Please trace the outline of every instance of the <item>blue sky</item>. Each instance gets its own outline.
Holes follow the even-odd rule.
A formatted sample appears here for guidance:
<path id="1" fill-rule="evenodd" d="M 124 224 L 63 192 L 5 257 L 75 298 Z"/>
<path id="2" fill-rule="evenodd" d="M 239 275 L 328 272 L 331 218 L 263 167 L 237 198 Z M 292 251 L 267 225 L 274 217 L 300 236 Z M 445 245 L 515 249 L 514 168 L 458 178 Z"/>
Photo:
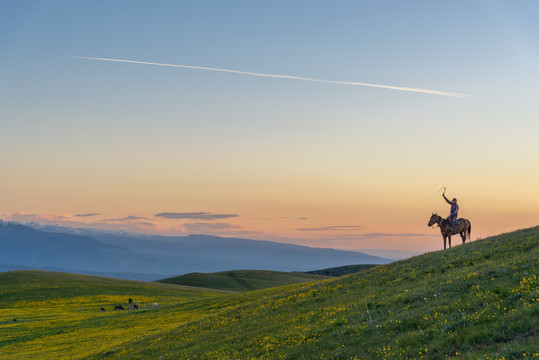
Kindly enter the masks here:
<path id="1" fill-rule="evenodd" d="M 534 224 L 537 214 L 539 171 L 533 165 L 539 158 L 537 139 L 539 132 L 539 4 L 534 1 L 331 1 L 113 1 L 3 1 L 0 5 L 0 164 L 5 174 L 2 182 L 0 214 L 7 219 L 18 213 L 40 215 L 96 213 L 105 218 L 149 217 L 160 212 L 238 214 L 231 222 L 207 223 L 206 229 L 220 235 L 240 235 L 268 239 L 306 239 L 316 245 L 356 248 L 375 245 L 365 240 L 365 233 L 430 233 L 423 218 L 431 211 L 447 212 L 436 191 L 443 185 L 465 201 L 462 208 L 475 218 L 480 236 Z M 73 56 L 99 57 L 229 69 L 251 72 L 430 89 L 468 94 L 475 98 L 465 99 L 384 89 L 255 77 L 237 74 L 80 59 Z M 300 228 L 332 228 L 345 226 L 356 227 L 358 242 L 337 243 L 333 232 L 306 235 Z M 180 233 L 205 225 L 186 222 L 161 223 L 155 218 L 155 232 Z M 430 248 L 427 237 L 418 239 L 415 248 Z"/>

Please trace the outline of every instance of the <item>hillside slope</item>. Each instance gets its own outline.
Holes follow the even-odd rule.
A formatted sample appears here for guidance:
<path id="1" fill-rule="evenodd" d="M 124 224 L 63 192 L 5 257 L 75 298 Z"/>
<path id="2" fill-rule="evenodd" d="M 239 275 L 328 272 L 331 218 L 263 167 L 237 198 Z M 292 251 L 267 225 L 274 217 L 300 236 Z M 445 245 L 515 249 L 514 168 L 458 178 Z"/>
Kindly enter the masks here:
<path id="1" fill-rule="evenodd" d="M 20 302 L 43 301 L 63 299 L 69 299 L 87 296 L 121 295 L 127 298 L 135 298 L 139 296 L 183 297 L 198 298 L 206 298 L 210 293 L 214 296 L 222 296 L 222 292 L 206 289 L 199 289 L 191 287 L 184 287 L 148 282 L 123 280 L 103 277 L 54 272 L 27 270 L 0 273 L 0 296 L 1 300 L 0 309 L 11 304 Z"/>
<path id="2" fill-rule="evenodd" d="M 539 295 L 537 276 L 539 268 L 539 226 L 466 244 L 449 249 L 366 270 L 360 273 L 320 282 L 256 291 L 228 297 L 220 312 L 202 319 L 184 324 L 172 330 L 138 340 L 123 346 L 108 350 L 107 359 L 146 359 L 150 358 L 171 359 L 245 359 L 250 358 L 273 359 L 398 359 L 409 358 L 510 359 L 538 357 Z M 90 358 L 103 358 L 103 353 Z"/>
<path id="3" fill-rule="evenodd" d="M 378 265 L 366 264 L 359 264 L 357 265 L 348 265 L 337 267 L 330 268 L 311 271 L 306 272 L 307 274 L 311 274 L 335 277 L 357 273 L 376 266 Z"/>
<path id="4" fill-rule="evenodd" d="M 176 327 L 180 324 L 207 316 L 210 312 L 208 303 L 217 298 L 230 296 L 229 293 L 214 290 L 194 288 L 174 285 L 122 280 L 82 275 L 39 271 L 14 271 L 0 274 L 0 359 L 76 359 L 128 341 L 138 334 L 150 334 Z M 133 299 L 139 310 L 128 308 L 128 298 Z M 116 305 L 121 305 L 127 311 L 112 311 Z M 180 306 L 184 311 L 177 311 Z"/>
<path id="5" fill-rule="evenodd" d="M 325 279 L 325 276 L 315 275 L 296 272 L 283 272 L 256 270 L 240 270 L 236 271 L 229 271 L 214 273 L 192 273 L 170 278 L 158 280 L 156 282 L 163 283 L 183 285 L 206 288 L 243 292 L 299 283 Z"/>

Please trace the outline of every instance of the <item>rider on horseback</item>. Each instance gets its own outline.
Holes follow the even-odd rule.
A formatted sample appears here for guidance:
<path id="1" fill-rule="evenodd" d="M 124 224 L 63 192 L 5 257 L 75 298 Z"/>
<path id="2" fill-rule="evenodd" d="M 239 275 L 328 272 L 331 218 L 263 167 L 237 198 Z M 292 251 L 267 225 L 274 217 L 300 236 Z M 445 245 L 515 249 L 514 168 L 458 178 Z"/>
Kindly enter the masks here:
<path id="1" fill-rule="evenodd" d="M 443 194 L 444 195 L 442 195 L 446 202 L 451 205 L 450 216 L 449 216 L 451 224 L 451 230 L 453 233 L 455 227 L 458 214 L 459 207 L 457 203 L 457 199 L 453 198 L 451 202 L 446 196 L 445 198 L 445 190 Z"/>

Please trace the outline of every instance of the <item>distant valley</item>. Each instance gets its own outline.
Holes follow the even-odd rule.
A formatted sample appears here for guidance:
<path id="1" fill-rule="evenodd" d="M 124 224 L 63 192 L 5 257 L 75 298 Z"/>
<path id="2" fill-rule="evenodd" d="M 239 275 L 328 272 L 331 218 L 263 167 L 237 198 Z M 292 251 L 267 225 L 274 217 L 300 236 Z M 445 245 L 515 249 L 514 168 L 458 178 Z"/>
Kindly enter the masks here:
<path id="1" fill-rule="evenodd" d="M 182 237 L 172 237 L 153 235 L 114 233 L 90 229 L 51 228 L 46 231 L 21 224 L 0 223 L 0 271 L 31 269 L 51 270 L 141 280 L 155 280 L 195 272 L 214 272 L 234 270 L 308 271 L 354 264 L 386 264 L 393 260 L 357 252 L 318 248 L 263 241 L 202 235 L 193 235 Z"/>

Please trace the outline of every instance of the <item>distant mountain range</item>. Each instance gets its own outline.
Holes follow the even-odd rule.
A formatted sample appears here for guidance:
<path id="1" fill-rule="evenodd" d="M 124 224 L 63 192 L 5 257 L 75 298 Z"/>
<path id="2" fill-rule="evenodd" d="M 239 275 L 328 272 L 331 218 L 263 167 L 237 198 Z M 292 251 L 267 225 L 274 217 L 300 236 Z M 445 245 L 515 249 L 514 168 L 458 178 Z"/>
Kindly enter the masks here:
<path id="1" fill-rule="evenodd" d="M 0 271 L 27 269 L 37 269 L 54 270 L 131 279 L 152 280 L 194 272 L 214 272 L 230 270 L 243 270 L 307 271 L 353 264 L 382 264 L 391 262 L 392 260 L 358 252 L 308 247 L 273 242 L 202 235 L 191 235 L 183 237 L 119 233 L 89 229 L 78 229 L 50 226 L 45 229 L 36 229 L 37 224 L 24 225 L 15 223 L 0 222 Z"/>

